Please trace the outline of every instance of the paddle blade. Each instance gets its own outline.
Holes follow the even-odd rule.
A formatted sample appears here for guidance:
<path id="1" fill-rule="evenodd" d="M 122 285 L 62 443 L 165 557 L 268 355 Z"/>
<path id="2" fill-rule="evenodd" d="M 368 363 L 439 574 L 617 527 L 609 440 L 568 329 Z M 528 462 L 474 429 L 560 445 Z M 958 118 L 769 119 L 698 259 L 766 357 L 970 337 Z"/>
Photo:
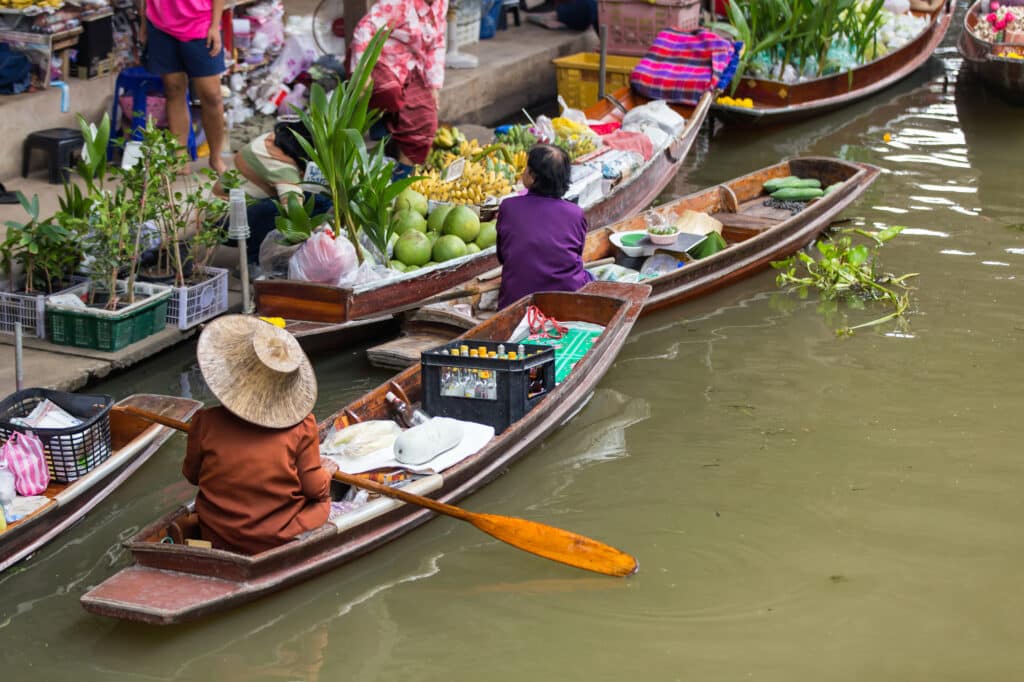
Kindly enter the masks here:
<path id="1" fill-rule="evenodd" d="M 613 547 L 590 538 L 572 532 L 524 519 L 481 513 L 475 513 L 465 519 L 484 532 L 502 541 L 528 552 L 571 566 L 611 576 L 628 576 L 638 571 L 638 562 L 634 557 Z"/>

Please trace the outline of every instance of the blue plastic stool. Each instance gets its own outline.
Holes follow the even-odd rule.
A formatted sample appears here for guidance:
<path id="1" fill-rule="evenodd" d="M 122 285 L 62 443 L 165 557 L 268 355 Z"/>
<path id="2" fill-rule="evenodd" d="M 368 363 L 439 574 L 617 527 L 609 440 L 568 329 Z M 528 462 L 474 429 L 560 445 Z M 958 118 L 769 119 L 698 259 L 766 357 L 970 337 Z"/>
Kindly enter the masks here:
<path id="1" fill-rule="evenodd" d="M 150 73 L 143 67 L 136 66 L 125 69 L 118 74 L 115 84 L 111 118 L 112 131 L 110 144 L 108 146 L 108 158 L 110 158 L 116 145 L 114 141 L 122 136 L 132 140 L 142 140 L 141 130 L 146 126 L 147 95 L 154 93 L 163 94 L 164 89 L 161 77 Z M 122 130 L 122 114 L 120 106 L 120 97 L 125 94 L 131 94 L 133 103 L 131 135 L 125 135 Z M 195 132 L 192 124 L 191 111 L 189 109 L 189 125 L 187 150 L 192 161 L 197 159 L 197 148 Z M 186 101 L 190 101 L 190 94 L 186 89 Z"/>

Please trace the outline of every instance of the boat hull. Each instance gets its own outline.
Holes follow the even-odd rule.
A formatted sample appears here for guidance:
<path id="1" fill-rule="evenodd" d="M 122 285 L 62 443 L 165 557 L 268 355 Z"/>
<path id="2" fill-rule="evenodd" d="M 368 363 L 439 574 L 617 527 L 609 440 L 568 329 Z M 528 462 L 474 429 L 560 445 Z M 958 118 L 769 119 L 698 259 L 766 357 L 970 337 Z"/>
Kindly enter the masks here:
<path id="1" fill-rule="evenodd" d="M 1002 57 L 993 53 L 995 45 L 982 40 L 971 31 L 970 26 L 975 22 L 980 2 L 974 4 L 965 16 L 964 24 L 957 43 L 958 50 L 971 71 L 976 74 L 988 88 L 1003 98 L 1015 104 L 1024 104 L 1024 60 Z M 1019 50 L 1024 51 L 1024 46 L 1016 46 Z"/>
<path id="2" fill-rule="evenodd" d="M 258 315 L 291 320 L 336 325 L 394 314 L 436 301 L 435 297 L 500 266 L 493 248 L 480 253 L 460 258 L 443 268 L 435 268 L 398 277 L 382 283 L 351 287 L 342 287 L 287 280 L 257 280 L 254 286 Z M 673 179 L 692 148 L 712 104 L 713 94 L 706 93 L 695 108 L 687 111 L 687 126 L 671 144 L 659 153 L 643 168 L 643 172 L 616 187 L 600 201 L 585 210 L 589 226 L 593 230 L 644 209 L 649 206 Z M 305 325 L 302 330 L 307 343 L 312 343 L 311 337 L 319 333 L 335 335 L 344 329 Z M 588 109 L 588 115 L 596 119 L 613 116 L 615 107 L 606 101 Z M 626 89 L 616 94 L 628 106 L 636 105 Z"/>
<path id="3" fill-rule="evenodd" d="M 101 502 L 154 454 L 173 434 L 173 430 L 162 426 L 133 422 L 131 418 L 111 413 L 111 427 L 114 451 L 108 459 L 85 476 L 64 487 L 51 498 L 51 502 L 0 535 L 0 571 L 12 566 L 58 536 Z M 119 402 L 163 414 L 179 420 L 187 420 L 201 405 L 197 402 L 189 399 L 147 395 L 136 395 Z M 125 432 L 134 432 L 135 437 L 127 438 Z"/>
<path id="4" fill-rule="evenodd" d="M 795 122 L 840 109 L 877 93 L 907 77 L 927 61 L 943 39 L 951 24 L 955 3 L 949 1 L 937 9 L 929 26 L 911 42 L 892 53 L 852 71 L 852 82 L 849 72 L 796 84 L 785 84 L 778 81 L 744 78 L 733 95 L 738 98 L 752 98 L 756 104 L 750 108 L 719 104 L 713 106 L 713 117 L 732 125 L 751 126 L 769 126 Z"/>
<path id="5" fill-rule="evenodd" d="M 93 614 L 157 624 L 172 624 L 211 615 L 297 583 L 341 565 L 411 531 L 435 516 L 431 511 L 385 498 L 370 503 L 383 505 L 349 521 L 347 525 L 326 525 L 285 545 L 255 556 L 158 542 L 159 534 L 186 511 L 179 509 L 143 529 L 126 543 L 136 562 L 82 596 L 82 606 Z M 579 319 L 607 325 L 604 333 L 567 379 L 552 394 L 477 453 L 442 472 L 416 481 L 411 491 L 453 504 L 483 487 L 506 470 L 582 406 L 613 362 L 642 308 L 650 288 L 640 285 L 595 283 L 581 293 L 536 294 L 513 307 L 506 316 L 489 320 L 463 335 L 467 339 L 498 339 L 512 330 L 512 318 L 525 312 L 525 306 L 532 302 L 559 319 Z M 387 418 L 385 392 L 398 388 L 414 402 L 420 399 L 419 366 L 407 369 L 320 425 L 323 433 L 336 418 Z"/>

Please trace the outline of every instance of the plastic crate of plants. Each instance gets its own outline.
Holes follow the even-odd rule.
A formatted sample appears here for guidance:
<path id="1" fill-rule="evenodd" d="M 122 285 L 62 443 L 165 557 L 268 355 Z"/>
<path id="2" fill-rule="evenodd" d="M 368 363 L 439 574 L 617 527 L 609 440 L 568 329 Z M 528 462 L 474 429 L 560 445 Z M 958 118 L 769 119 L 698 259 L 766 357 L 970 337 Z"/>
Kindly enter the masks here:
<path id="1" fill-rule="evenodd" d="M 5 441 L 16 432 L 31 432 L 39 438 L 43 445 L 50 471 L 51 480 L 57 483 L 69 483 L 87 474 L 111 455 L 111 442 L 109 412 L 114 402 L 112 396 L 76 394 L 37 388 L 18 391 L 0 402 L 0 440 Z M 82 421 L 76 426 L 65 428 L 37 428 L 20 425 L 15 420 L 27 417 L 45 400 L 50 401 L 72 416 Z"/>
<path id="2" fill-rule="evenodd" d="M 475 422 L 491 426 L 499 433 L 524 416 L 555 387 L 555 350 L 549 346 L 475 340 L 462 343 L 457 341 L 422 353 L 423 409 L 432 416 L 440 416 Z"/>
<path id="3" fill-rule="evenodd" d="M 118 350 L 162 330 L 166 324 L 168 300 L 172 293 L 171 287 L 147 283 L 135 283 L 136 295 L 145 296 L 141 300 L 113 311 L 95 307 L 72 307 L 54 302 L 53 297 L 48 298 L 46 310 L 50 341 L 58 344 L 74 346 L 109 352 Z"/>
<path id="4" fill-rule="evenodd" d="M 168 301 L 166 318 L 168 324 L 174 325 L 181 330 L 185 330 L 219 315 L 228 309 L 228 277 L 229 273 L 227 269 L 206 266 L 200 270 L 207 275 L 207 279 L 197 284 L 184 287 L 174 287 L 174 292 Z"/>
<path id="5" fill-rule="evenodd" d="M 0 332 L 9 333 L 14 333 L 16 323 L 21 323 L 24 333 L 33 334 L 40 338 L 46 338 L 46 323 L 45 304 L 48 293 L 0 292 Z M 54 292 L 56 294 L 70 293 L 75 290 L 77 286 L 87 281 L 84 277 L 72 276 L 67 288 Z"/>

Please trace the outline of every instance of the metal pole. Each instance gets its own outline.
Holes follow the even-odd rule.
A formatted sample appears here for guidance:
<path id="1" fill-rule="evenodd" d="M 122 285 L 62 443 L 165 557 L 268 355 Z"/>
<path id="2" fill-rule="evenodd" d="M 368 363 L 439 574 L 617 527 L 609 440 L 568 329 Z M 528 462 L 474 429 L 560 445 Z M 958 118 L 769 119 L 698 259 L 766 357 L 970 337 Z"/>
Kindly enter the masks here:
<path id="1" fill-rule="evenodd" d="M 22 327 L 20 322 L 15 322 L 15 375 L 16 391 L 21 391 L 23 388 L 23 380 L 24 376 L 23 365 L 23 348 Z"/>
<path id="2" fill-rule="evenodd" d="M 600 44 L 599 63 L 598 97 L 599 101 L 603 100 L 606 94 L 605 89 L 607 50 L 607 25 L 601 24 L 599 27 L 599 40 Z"/>
<path id="3" fill-rule="evenodd" d="M 253 308 L 250 296 L 250 281 L 248 268 L 247 241 L 246 237 L 238 240 L 240 257 L 240 270 L 242 294 L 242 313 L 249 314 L 253 312 Z"/>

